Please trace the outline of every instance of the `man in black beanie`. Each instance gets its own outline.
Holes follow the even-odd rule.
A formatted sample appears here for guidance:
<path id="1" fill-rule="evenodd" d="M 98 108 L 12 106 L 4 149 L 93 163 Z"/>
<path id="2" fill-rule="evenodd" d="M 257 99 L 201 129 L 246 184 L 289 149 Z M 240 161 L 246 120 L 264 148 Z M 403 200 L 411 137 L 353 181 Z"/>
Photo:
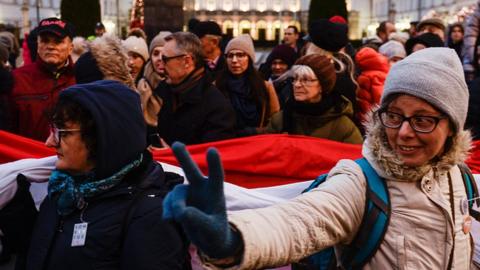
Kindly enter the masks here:
<path id="1" fill-rule="evenodd" d="M 205 65 L 207 73 L 210 73 L 212 79 L 215 80 L 218 72 L 219 71 L 225 68 L 226 64 L 221 48 L 222 32 L 219 25 L 213 21 L 204 21 L 197 24 L 193 30 L 193 32 L 200 40 L 202 44 L 202 49 L 204 54 L 205 60 Z"/>

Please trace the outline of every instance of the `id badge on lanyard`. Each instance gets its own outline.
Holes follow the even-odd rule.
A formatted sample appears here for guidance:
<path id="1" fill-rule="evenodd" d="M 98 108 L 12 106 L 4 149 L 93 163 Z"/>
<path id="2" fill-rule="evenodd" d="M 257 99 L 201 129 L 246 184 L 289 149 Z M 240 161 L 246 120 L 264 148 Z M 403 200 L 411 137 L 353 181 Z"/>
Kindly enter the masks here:
<path id="1" fill-rule="evenodd" d="M 74 228 L 72 238 L 71 247 L 77 247 L 84 246 L 86 241 L 88 226 L 88 222 L 84 222 L 83 216 L 84 212 L 88 205 L 87 203 L 80 214 L 80 221 L 82 222 L 74 224 Z"/>

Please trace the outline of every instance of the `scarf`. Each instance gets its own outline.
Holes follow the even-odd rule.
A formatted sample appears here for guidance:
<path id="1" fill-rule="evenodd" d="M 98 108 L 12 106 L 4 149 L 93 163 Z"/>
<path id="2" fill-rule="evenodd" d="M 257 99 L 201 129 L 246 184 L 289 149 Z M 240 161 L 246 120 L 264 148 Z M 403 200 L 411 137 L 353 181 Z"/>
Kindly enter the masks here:
<path id="1" fill-rule="evenodd" d="M 122 181 L 127 174 L 135 168 L 139 167 L 143 160 L 143 155 L 142 153 L 138 159 L 125 166 L 118 172 L 107 178 L 99 180 L 95 179 L 95 175 L 94 171 L 80 175 L 70 175 L 69 173 L 59 170 L 53 170 L 48 183 L 48 197 L 56 202 L 58 215 L 66 216 L 72 213 L 77 209 L 83 209 L 86 204 L 86 200 L 107 191 L 116 186 Z"/>
<path id="2" fill-rule="evenodd" d="M 172 107 L 174 112 L 175 112 L 177 108 L 181 105 L 180 96 L 190 89 L 196 86 L 197 85 L 199 80 L 205 76 L 205 69 L 206 68 L 202 67 L 200 68 L 195 70 L 186 77 L 183 81 L 176 85 L 171 85 L 170 90 L 173 94 L 174 95 Z"/>
<path id="3" fill-rule="evenodd" d="M 231 103 L 235 111 L 236 111 L 237 125 L 238 128 L 251 127 L 257 127 L 260 125 L 260 121 L 261 115 L 257 108 L 257 105 L 254 100 L 250 98 L 251 90 L 246 75 L 239 78 L 230 76 L 227 80 L 227 84 L 229 91 L 229 95 Z"/>
<path id="4" fill-rule="evenodd" d="M 334 107 L 338 110 L 341 110 L 343 103 L 341 97 L 332 92 L 331 94 L 321 98 L 323 99 L 320 102 L 314 103 L 298 102 L 293 98 L 288 99 L 283 112 L 283 127 L 282 132 L 286 132 L 289 134 L 294 134 L 295 126 L 294 113 L 297 113 L 303 115 L 319 116 L 325 113 Z"/>
<path id="5" fill-rule="evenodd" d="M 150 59 L 145 66 L 143 76 L 144 77 L 151 87 L 151 89 L 153 89 L 157 88 L 158 84 L 165 79 L 164 77 L 159 74 L 154 70 L 153 64 Z"/>

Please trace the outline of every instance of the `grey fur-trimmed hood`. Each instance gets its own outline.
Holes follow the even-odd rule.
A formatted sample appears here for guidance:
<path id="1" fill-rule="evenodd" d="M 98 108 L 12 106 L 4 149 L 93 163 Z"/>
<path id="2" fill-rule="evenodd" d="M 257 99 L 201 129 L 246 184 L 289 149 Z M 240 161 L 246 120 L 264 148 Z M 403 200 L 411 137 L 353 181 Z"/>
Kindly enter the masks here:
<path id="1" fill-rule="evenodd" d="M 372 165 L 381 176 L 387 178 L 393 178 L 402 181 L 417 181 L 420 179 L 432 169 L 437 173 L 446 173 L 454 166 L 465 162 L 469 155 L 472 143 L 471 133 L 467 130 L 463 130 L 455 134 L 451 140 L 451 145 L 447 151 L 440 156 L 436 160 L 419 167 L 412 167 L 404 165 L 402 161 L 397 156 L 388 143 L 385 130 L 380 121 L 377 114 L 372 112 L 367 115 L 367 119 L 364 123 L 366 131 L 366 139 L 363 145 L 362 154 L 372 163 Z"/>
<path id="2" fill-rule="evenodd" d="M 97 38 L 90 43 L 89 48 L 91 53 L 95 59 L 98 67 L 104 76 L 104 80 L 117 80 L 133 89 L 137 89 L 135 87 L 134 81 L 129 72 L 129 69 L 127 65 L 128 59 L 126 52 L 123 48 L 119 39 L 110 35 L 104 35 L 103 37 Z"/>

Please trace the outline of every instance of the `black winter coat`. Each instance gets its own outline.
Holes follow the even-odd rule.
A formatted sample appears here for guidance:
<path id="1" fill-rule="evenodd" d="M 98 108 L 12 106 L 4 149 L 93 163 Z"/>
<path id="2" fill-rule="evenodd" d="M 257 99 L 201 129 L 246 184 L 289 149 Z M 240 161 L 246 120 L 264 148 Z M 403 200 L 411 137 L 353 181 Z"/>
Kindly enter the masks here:
<path id="1" fill-rule="evenodd" d="M 227 139 L 234 137 L 235 114 L 230 103 L 220 91 L 204 77 L 192 88 L 180 94 L 176 97 L 170 89 L 170 86 L 164 83 L 159 85 L 155 91 L 163 100 L 164 104 L 160 112 L 158 120 L 158 132 L 161 138 L 163 138 L 167 144 L 171 145 L 174 141 L 179 141 L 185 144 L 196 144 Z M 174 98 L 177 98 L 177 107 L 174 111 Z"/>
<path id="2" fill-rule="evenodd" d="M 57 214 L 56 205 L 48 196 L 42 204 L 33 235 L 28 257 L 27 270 L 48 270 L 127 269 L 190 269 L 188 246 L 181 232 L 175 224 L 162 220 L 162 201 L 167 192 L 176 184 L 184 180 L 180 176 L 170 173 L 165 173 L 159 164 L 151 161 L 130 172 L 120 185 L 107 192 L 90 199 L 87 206 L 83 209 L 63 218 Z M 83 221 L 88 222 L 85 246 L 71 247 L 74 225 Z"/>

